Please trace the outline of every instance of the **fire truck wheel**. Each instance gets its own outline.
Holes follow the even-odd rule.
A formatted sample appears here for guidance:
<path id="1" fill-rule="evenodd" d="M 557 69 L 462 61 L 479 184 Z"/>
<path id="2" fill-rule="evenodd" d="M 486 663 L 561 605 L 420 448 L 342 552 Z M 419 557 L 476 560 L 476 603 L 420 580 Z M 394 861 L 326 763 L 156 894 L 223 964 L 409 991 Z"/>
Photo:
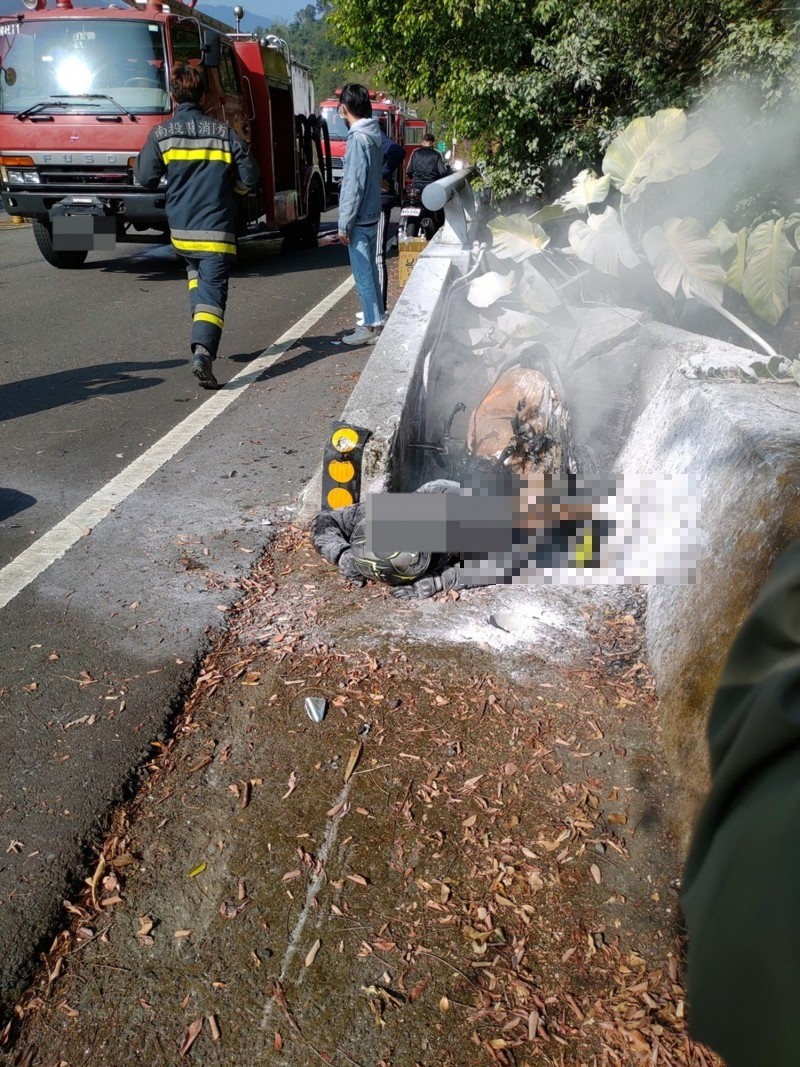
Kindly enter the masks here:
<path id="1" fill-rule="evenodd" d="M 35 218 L 32 224 L 33 233 L 38 247 L 45 260 L 54 267 L 65 269 L 74 269 L 83 265 L 88 255 L 88 251 L 56 251 L 53 246 L 51 226 Z"/>

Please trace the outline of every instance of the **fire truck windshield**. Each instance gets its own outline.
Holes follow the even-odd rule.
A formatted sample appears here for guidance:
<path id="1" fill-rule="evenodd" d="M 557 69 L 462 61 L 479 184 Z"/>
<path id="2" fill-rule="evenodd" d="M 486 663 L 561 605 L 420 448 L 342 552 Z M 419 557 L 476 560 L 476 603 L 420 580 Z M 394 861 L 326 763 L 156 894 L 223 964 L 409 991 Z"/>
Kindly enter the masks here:
<path id="1" fill-rule="evenodd" d="M 337 109 L 332 107 L 322 107 L 320 114 L 327 122 L 331 141 L 346 141 L 348 134 L 348 129 L 344 121 L 340 116 Z M 385 134 L 393 136 L 390 113 L 385 109 L 373 107 L 373 117 L 377 119 Z"/>
<path id="2" fill-rule="evenodd" d="M 337 108 L 329 107 L 325 107 L 320 110 L 321 117 L 325 119 L 328 125 L 330 139 L 333 141 L 346 141 L 348 134 L 348 129 L 344 121 L 339 114 Z"/>
<path id="3" fill-rule="evenodd" d="M 139 21 L 78 19 L 72 17 L 61 20 L 26 19 L 22 22 L 0 25 L 0 113 L 17 114 L 35 109 L 40 115 L 52 108 L 63 114 L 66 100 L 68 113 L 118 114 L 122 111 L 134 114 L 167 113 L 170 109 L 170 99 L 165 78 L 165 52 L 162 30 L 158 24 Z"/>

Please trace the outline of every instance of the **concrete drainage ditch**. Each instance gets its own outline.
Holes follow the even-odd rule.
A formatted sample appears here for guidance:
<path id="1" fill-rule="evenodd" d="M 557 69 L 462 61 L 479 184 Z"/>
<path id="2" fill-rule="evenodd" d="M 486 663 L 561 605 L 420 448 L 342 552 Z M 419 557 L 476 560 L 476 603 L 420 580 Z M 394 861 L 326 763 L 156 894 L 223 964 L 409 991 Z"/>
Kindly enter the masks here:
<path id="1" fill-rule="evenodd" d="M 676 786 L 674 828 L 684 842 L 708 783 L 705 729 L 711 698 L 734 634 L 779 552 L 800 535 L 800 442 L 797 434 L 800 394 L 793 385 L 700 379 L 694 376 L 707 367 L 735 369 L 752 361 L 751 351 L 651 321 L 635 310 L 604 307 L 573 309 L 575 325 L 551 348 L 571 414 L 573 446 L 581 474 L 690 475 L 696 479 L 701 509 L 700 569 L 696 585 L 649 586 L 646 630 L 649 665 L 657 684 L 666 748 Z M 469 412 L 488 379 L 463 362 L 471 341 L 461 328 L 462 281 L 475 266 L 476 246 L 470 251 L 453 236 L 476 237 L 475 213 L 465 212 L 463 191 L 459 203 L 446 205 L 459 221 L 422 254 L 342 415 L 374 432 L 364 458 L 364 491 L 409 491 L 426 478 L 443 476 L 434 456 L 416 447 L 440 435 L 457 394 Z M 565 634 L 577 635 L 587 603 L 627 593 L 606 588 L 498 587 L 476 607 L 463 599 L 463 625 L 442 634 L 430 609 L 424 612 L 421 639 L 487 641 L 505 656 L 547 652 L 556 661 L 563 652 Z M 304 494 L 301 515 L 308 519 L 320 505 L 320 473 Z M 502 629 L 489 625 L 489 614 L 514 614 L 515 625 Z M 453 421 L 452 438 L 465 435 L 465 414 Z"/>

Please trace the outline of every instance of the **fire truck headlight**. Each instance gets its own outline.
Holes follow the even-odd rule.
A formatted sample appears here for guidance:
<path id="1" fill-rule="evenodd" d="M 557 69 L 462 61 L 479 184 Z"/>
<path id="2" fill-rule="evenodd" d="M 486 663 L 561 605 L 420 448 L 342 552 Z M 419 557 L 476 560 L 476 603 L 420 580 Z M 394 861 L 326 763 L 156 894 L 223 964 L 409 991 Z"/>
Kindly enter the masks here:
<path id="1" fill-rule="evenodd" d="M 9 184 L 19 185 L 30 184 L 41 184 L 40 176 L 36 170 L 25 170 L 9 168 L 7 171 Z"/>

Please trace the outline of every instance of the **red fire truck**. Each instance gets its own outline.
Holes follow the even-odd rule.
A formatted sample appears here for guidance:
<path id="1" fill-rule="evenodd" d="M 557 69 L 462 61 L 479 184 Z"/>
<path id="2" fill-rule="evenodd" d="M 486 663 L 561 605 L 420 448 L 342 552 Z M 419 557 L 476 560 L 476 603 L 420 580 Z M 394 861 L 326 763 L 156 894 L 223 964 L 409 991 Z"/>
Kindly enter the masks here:
<path id="1" fill-rule="evenodd" d="M 373 113 L 386 135 L 401 145 L 405 151 L 405 160 L 400 186 L 405 185 L 405 168 L 412 152 L 421 145 L 422 139 L 427 131 L 427 122 L 409 113 L 405 107 L 383 92 L 370 91 Z M 338 112 L 339 102 L 337 89 L 336 95 L 319 104 L 319 118 L 325 122 L 330 143 L 330 153 L 332 177 L 336 184 L 341 182 L 348 129 Z"/>
<path id="2" fill-rule="evenodd" d="M 279 231 L 306 241 L 315 240 L 327 194 L 317 116 L 296 116 L 293 104 L 291 63 L 287 47 L 275 37 L 259 40 L 240 33 L 176 0 L 165 3 L 150 0 L 120 9 L 73 9 L 71 0 L 60 0 L 48 10 L 46 0 L 24 0 L 27 12 L 0 19 L 0 193 L 9 215 L 32 219 L 34 236 L 44 259 L 58 268 L 82 266 L 91 248 L 114 246 L 115 241 L 141 241 L 143 230 L 167 231 L 164 187 L 150 193 L 136 184 L 131 167 L 151 128 L 170 119 L 174 107 L 167 87 L 170 64 L 180 60 L 206 69 L 205 107 L 210 116 L 226 122 L 250 142 L 262 173 L 258 187 L 240 200 L 239 235 Z M 69 252 L 53 246 L 53 221 L 71 215 Z M 98 232 L 107 237 L 98 245 Z"/>

